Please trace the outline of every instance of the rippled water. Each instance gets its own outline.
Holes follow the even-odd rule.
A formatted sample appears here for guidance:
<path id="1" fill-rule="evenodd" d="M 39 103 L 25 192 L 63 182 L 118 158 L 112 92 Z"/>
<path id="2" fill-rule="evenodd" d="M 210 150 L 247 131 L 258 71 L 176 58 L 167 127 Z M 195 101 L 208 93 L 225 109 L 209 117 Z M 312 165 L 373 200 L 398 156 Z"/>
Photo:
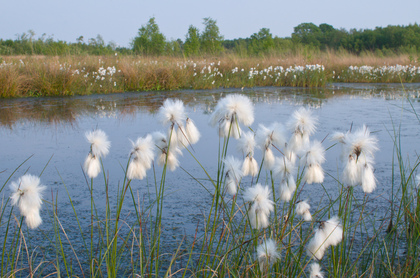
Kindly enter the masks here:
<path id="1" fill-rule="evenodd" d="M 365 123 L 375 134 L 379 140 L 380 151 L 376 154 L 375 173 L 378 180 L 378 187 L 370 196 L 374 201 L 368 209 L 380 219 L 388 207 L 392 183 L 393 127 L 401 127 L 402 153 L 407 159 L 415 160 L 419 145 L 420 123 L 413 111 L 420 115 L 420 84 L 406 84 L 404 91 L 401 85 L 379 84 L 374 85 L 360 84 L 333 84 L 326 88 L 314 90 L 299 88 L 259 88 L 238 90 L 189 91 L 115 94 L 65 98 L 49 98 L 2 100 L 0 104 L 0 142 L 1 150 L 0 173 L 1 185 L 24 159 L 31 157 L 13 176 L 13 181 L 26 172 L 39 175 L 46 166 L 41 178 L 42 182 L 48 189 L 43 197 L 47 200 L 58 197 L 58 214 L 67 230 L 78 228 L 63 183 L 67 185 L 83 225 L 89 223 L 90 203 L 88 186 L 80 167 L 90 148 L 84 136 L 85 131 L 100 128 L 107 133 L 112 145 L 110 154 L 103 160 L 110 183 L 110 196 L 115 197 L 124 177 L 122 168 L 126 165 L 131 146 L 130 141 L 151 132 L 166 130 L 157 120 L 156 113 L 165 98 L 179 98 L 186 104 L 188 116 L 195 121 L 202 135 L 201 139 L 194 147 L 194 154 L 209 173 L 215 175 L 217 164 L 218 139 L 216 130 L 208 125 L 208 119 L 218 99 L 230 93 L 240 93 L 249 96 L 255 105 L 255 121 L 252 127 L 255 131 L 259 123 L 267 125 L 275 121 L 285 123 L 293 111 L 302 106 L 311 107 L 315 116 L 320 120 L 316 134 L 312 138 L 322 140 L 327 137 L 323 143 L 326 148 L 332 145 L 327 136 L 336 131 L 346 131 L 353 125 L 354 129 Z M 182 168 L 168 173 L 165 197 L 163 226 L 165 230 L 177 235 L 192 234 L 211 200 L 209 194 L 191 176 L 204 179 L 206 175 L 186 151 L 180 160 Z M 307 185 L 301 193 L 302 199 L 308 198 L 314 204 L 326 198 L 326 191 L 334 198 L 339 194 L 336 181 L 328 175 L 323 185 L 325 190 L 319 185 Z M 340 174 L 339 149 L 337 145 L 327 151 L 324 169 L 334 178 Z M 133 181 L 132 186 L 138 196 L 146 205 L 148 196 L 154 194 L 153 175 L 149 170 L 150 180 Z M 105 194 L 102 176 L 95 179 L 94 194 L 99 211 Z M 33 236 L 42 242 L 46 241 L 42 233 L 34 232 Z M 0 194 L 6 199 L 11 192 L 7 188 Z M 47 232 L 52 228 L 45 224 L 40 227 Z M 363 192 L 357 187 L 356 195 L 362 198 Z M 125 207 L 125 215 L 134 210 L 130 207 Z M 156 172 L 160 174 L 160 168 L 156 166 Z M 204 183 L 211 190 L 211 185 Z M 233 147 L 231 153 L 236 153 Z"/>

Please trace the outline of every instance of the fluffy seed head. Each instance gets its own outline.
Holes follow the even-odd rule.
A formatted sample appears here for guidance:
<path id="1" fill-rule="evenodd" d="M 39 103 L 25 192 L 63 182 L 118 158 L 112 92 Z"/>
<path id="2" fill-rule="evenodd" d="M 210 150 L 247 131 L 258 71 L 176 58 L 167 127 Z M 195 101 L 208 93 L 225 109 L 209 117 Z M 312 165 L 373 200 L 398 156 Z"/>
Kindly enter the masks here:
<path id="1" fill-rule="evenodd" d="M 269 170 L 273 170 L 275 163 L 275 157 L 272 150 L 270 148 L 266 148 L 264 152 L 264 165 L 265 169 Z"/>
<path id="2" fill-rule="evenodd" d="M 182 101 L 178 99 L 166 99 L 161 107 L 160 107 L 159 111 L 159 115 L 161 122 L 165 125 L 170 123 L 175 124 L 180 124 L 185 121 L 186 118 L 184 105 Z"/>
<path id="3" fill-rule="evenodd" d="M 189 118 L 187 118 L 186 121 L 185 129 L 186 135 L 190 144 L 194 144 L 198 142 L 201 136 L 199 131 L 193 121 Z"/>
<path id="4" fill-rule="evenodd" d="M 311 221 L 312 219 L 312 217 L 309 210 L 310 209 L 310 205 L 305 201 L 301 201 L 296 203 L 296 207 L 295 209 L 297 214 L 302 216 L 305 221 Z"/>
<path id="5" fill-rule="evenodd" d="M 240 130 L 239 123 L 249 126 L 253 123 L 254 119 L 254 109 L 252 104 L 248 97 L 241 95 L 237 94 L 233 94 L 219 100 L 217 104 L 213 113 L 210 118 L 210 124 L 214 126 L 219 123 L 219 135 L 225 137 L 229 134 L 229 129 L 232 137 L 239 138 Z"/>
<path id="6" fill-rule="evenodd" d="M 314 237 L 309 242 L 307 247 L 308 255 L 314 257 L 319 260 L 323 257 L 325 250 L 331 245 L 335 246 L 342 241 L 342 237 L 343 229 L 337 216 L 321 223 L 315 233 Z"/>
<path id="7" fill-rule="evenodd" d="M 247 189 L 244 194 L 244 200 L 252 203 L 251 207 L 249 211 L 249 216 L 252 227 L 257 228 L 266 228 L 269 224 L 268 219 L 270 212 L 274 210 L 273 202 L 270 198 L 271 192 L 268 186 L 263 186 L 260 184 L 256 184 L 255 186 Z"/>
<path id="8" fill-rule="evenodd" d="M 226 171 L 226 183 L 227 189 L 229 194 L 234 195 L 237 193 L 237 188 L 241 179 L 243 175 L 243 173 L 241 169 L 242 163 L 240 160 L 232 156 L 228 156 L 223 162 L 224 162 Z"/>
<path id="9" fill-rule="evenodd" d="M 254 149 L 256 144 L 255 139 L 254 133 L 252 132 L 243 132 L 241 138 L 238 139 L 237 149 L 245 155 L 251 154 L 252 156 L 254 153 Z"/>
<path id="10" fill-rule="evenodd" d="M 102 130 L 98 129 L 97 130 L 86 132 L 85 135 L 88 141 L 91 145 L 91 152 L 93 156 L 98 157 L 104 157 L 109 153 L 109 149 L 111 145 L 106 134 Z"/>
<path id="11" fill-rule="evenodd" d="M 243 176 L 247 176 L 249 175 L 254 177 L 255 176 L 258 174 L 258 164 L 254 157 L 251 156 L 251 155 L 247 155 L 249 156 L 246 156 L 243 163 L 242 170 Z"/>
<path id="12" fill-rule="evenodd" d="M 310 278 L 322 278 L 324 277 L 322 272 L 321 269 L 320 265 L 317 263 L 312 263 L 310 266 Z"/>
<path id="13" fill-rule="evenodd" d="M 12 205 L 18 205 L 21 215 L 25 217 L 25 220 L 29 228 L 33 229 L 39 226 L 42 222 L 39 212 L 42 204 L 42 191 L 45 190 L 45 187 L 41 185 L 39 177 L 27 174 L 18 179 L 16 182 L 11 182 L 10 187 L 12 193 L 11 197 Z"/>
<path id="14" fill-rule="evenodd" d="M 277 251 L 277 246 L 276 242 L 272 239 L 267 239 L 269 240 L 264 240 L 264 242 L 257 247 L 257 254 L 261 272 L 263 272 L 275 262 L 280 259 L 280 254 L 278 250 Z"/>
<path id="15" fill-rule="evenodd" d="M 141 163 L 140 163 L 139 159 L 135 158 L 130 161 L 127 171 L 127 178 L 131 180 L 132 179 L 137 179 L 142 180 L 146 175 L 146 170 L 145 166 Z"/>
<path id="16" fill-rule="evenodd" d="M 305 171 L 304 178 L 307 184 L 318 183 L 322 183 L 324 180 L 324 172 L 322 168 L 319 164 L 311 164 L 305 168 Z"/>
<path id="17" fill-rule="evenodd" d="M 317 119 L 313 116 L 311 111 L 302 107 L 298 110 L 293 113 L 291 118 L 287 124 L 290 130 L 294 132 L 300 133 L 301 135 L 306 134 L 310 136 L 311 135 L 315 132 L 317 123 Z"/>
<path id="18" fill-rule="evenodd" d="M 376 187 L 376 179 L 374 175 L 373 166 L 368 163 L 367 163 L 362 166 L 362 188 L 365 193 L 371 193 Z"/>
<path id="19" fill-rule="evenodd" d="M 282 124 L 278 123 L 274 123 L 269 126 L 270 127 L 265 127 L 264 125 L 260 124 L 256 133 L 256 141 L 258 146 L 262 149 L 269 148 L 273 145 L 277 147 L 278 148 L 283 148 L 285 145 L 286 141 L 284 133 L 284 128 Z"/>
<path id="20" fill-rule="evenodd" d="M 146 170 L 150 168 L 154 158 L 154 152 L 155 146 L 154 144 L 152 135 L 149 134 L 145 137 L 140 137 L 135 141 L 137 142 L 131 142 L 132 144 L 132 149 L 131 154 L 133 158 L 133 159 L 137 159 L 138 163 L 142 164 Z"/>
<path id="21" fill-rule="evenodd" d="M 86 158 L 84 164 L 84 168 L 83 166 L 84 171 L 90 179 L 91 178 L 95 178 L 97 177 L 101 170 L 101 166 L 99 158 L 96 156 L 92 155 L 92 153 L 89 153 Z"/>

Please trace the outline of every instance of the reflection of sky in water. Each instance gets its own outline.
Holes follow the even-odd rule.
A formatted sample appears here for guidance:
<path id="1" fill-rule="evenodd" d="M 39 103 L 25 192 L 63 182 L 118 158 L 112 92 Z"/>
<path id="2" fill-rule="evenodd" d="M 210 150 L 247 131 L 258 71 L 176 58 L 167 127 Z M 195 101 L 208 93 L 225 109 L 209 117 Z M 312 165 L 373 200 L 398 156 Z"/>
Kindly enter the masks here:
<path id="1" fill-rule="evenodd" d="M 202 135 L 201 139 L 194 147 L 194 154 L 212 176 L 216 173 L 218 140 L 216 130 L 208 125 L 209 114 L 217 101 L 223 94 L 224 90 L 213 91 L 154 93 L 131 93 L 116 95 L 53 99 L 8 100 L 1 104 L 0 117 L 2 121 L 0 142 L 1 148 L 0 176 L 3 182 L 19 164 L 31 155 L 34 155 L 15 175 L 12 180 L 27 172 L 39 175 L 52 155 L 51 160 L 40 180 L 48 187 L 44 199 L 51 199 L 51 190 L 58 195 L 59 211 L 65 225 L 77 225 L 71 221 L 73 213 L 69 205 L 63 182 L 67 185 L 77 209 L 86 213 L 90 210 L 87 185 L 80 167 L 89 150 L 89 146 L 84 136 L 85 131 L 100 128 L 106 132 L 111 142 L 111 152 L 104 160 L 104 165 L 110 180 L 110 196 L 115 197 L 123 179 L 122 167 L 126 165 L 131 146 L 130 141 L 154 131 L 165 131 L 154 114 L 166 96 L 181 98 L 187 105 L 188 116 L 195 121 Z M 358 85 L 337 84 L 328 88 L 314 91 L 298 88 L 267 88 L 247 90 L 243 92 L 250 95 L 255 104 L 255 121 L 252 127 L 255 131 L 259 123 L 267 125 L 275 121 L 285 123 L 299 106 L 308 105 L 314 108 L 314 114 L 319 120 L 319 127 L 313 138 L 320 140 L 336 131 L 346 131 L 352 125 L 357 129 L 364 123 L 378 136 L 380 149 L 376 156 L 375 173 L 378 179 L 378 188 L 368 197 L 374 200 L 367 209 L 372 212 L 372 216 L 384 214 L 382 208 L 389 208 L 388 200 L 391 188 L 391 180 L 393 141 L 391 137 L 393 125 L 401 127 L 402 155 L 414 161 L 417 154 L 420 123 L 412 112 L 410 104 L 406 101 L 399 85 Z M 181 165 L 189 174 L 179 168 L 174 172 L 169 172 L 167 177 L 165 209 L 165 218 L 170 224 L 164 229 L 180 229 L 179 233 L 193 232 L 198 222 L 203 220 L 203 215 L 211 200 L 209 194 L 188 174 L 200 179 L 206 179 L 204 172 L 184 149 Z M 327 195 L 319 184 L 304 186 L 300 199 L 309 199 L 313 206 L 318 206 L 321 200 L 326 201 Z M 327 151 L 324 170 L 334 177 L 341 175 L 339 159 L 340 149 L 336 146 Z M 149 169 L 148 180 L 133 181 L 132 186 L 137 197 L 143 200 L 148 192 L 154 193 L 153 174 Z M 416 112 L 420 114 L 419 96 L 420 85 L 407 85 L 407 93 Z M 339 194 L 335 180 L 327 175 L 323 186 L 333 199 Z M 94 180 L 94 194 L 98 201 L 105 198 L 102 175 Z M 17 109 L 20 115 L 4 115 L 8 109 Z M 364 198 L 360 187 L 355 190 L 357 198 Z M 322 145 L 329 148 L 332 144 L 327 138 Z M 232 144 L 230 153 L 240 157 Z M 251 179 L 244 179 L 243 186 L 249 186 Z M 202 180 L 203 185 L 212 190 L 210 183 Z M 156 172 L 159 178 L 162 169 L 158 166 Z M 10 191 L 6 189 L 1 194 L 6 197 Z M 35 109 L 45 114 L 36 116 Z M 262 158 L 257 150 L 256 158 Z M 82 222 L 89 219 L 82 217 Z M 50 229 L 44 224 L 43 229 Z M 237 93 L 242 91 L 228 90 Z"/>

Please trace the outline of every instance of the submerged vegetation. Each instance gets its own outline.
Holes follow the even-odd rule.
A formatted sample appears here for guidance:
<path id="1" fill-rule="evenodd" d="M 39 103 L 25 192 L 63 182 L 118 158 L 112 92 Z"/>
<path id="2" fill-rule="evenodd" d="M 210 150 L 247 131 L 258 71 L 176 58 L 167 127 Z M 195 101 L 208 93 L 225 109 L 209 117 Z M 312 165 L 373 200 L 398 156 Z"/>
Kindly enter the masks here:
<path id="1" fill-rule="evenodd" d="M 132 145 L 128 160 L 121 163 L 121 180 L 115 197 L 109 194 L 111 185 L 103 163 L 112 147 L 104 131 L 98 129 L 86 133 L 86 158 L 83 168 L 89 190 L 89 211 L 80 211 L 80 204 L 69 194 L 65 179 L 61 183 L 70 203 L 73 223 L 63 221 L 55 193 L 48 197 L 42 182 L 42 171 L 38 177 L 27 174 L 17 179 L 14 172 L 4 180 L 0 192 L 5 197 L 0 208 L 0 229 L 3 241 L 0 254 L 1 277 L 43 277 L 48 275 L 74 277 L 352 277 L 414 277 L 420 274 L 419 251 L 419 192 L 414 177 L 420 160 L 409 161 L 404 158 L 398 124 L 389 132 L 394 143 L 394 156 L 393 171 L 389 175 L 390 184 L 377 185 L 374 168 L 378 142 L 373 132 L 366 126 L 358 124 L 348 130 L 343 129 L 320 142 L 312 139 L 319 121 L 308 108 L 299 108 L 287 119 L 279 119 L 268 126 L 255 124 L 254 106 L 246 95 L 231 94 L 219 99 L 208 120 L 220 137 L 214 169 L 205 169 L 200 161 L 207 158 L 200 157 L 194 149 L 204 127 L 196 125 L 187 113 L 182 100 L 166 99 L 157 114 L 165 131 L 140 135 Z M 195 233 L 186 236 L 173 248 L 166 245 L 163 224 L 170 182 L 167 178 L 168 171 L 186 171 L 195 185 L 204 189 L 206 201 L 203 205 L 202 219 L 196 219 Z M 372 213 L 373 194 L 377 186 L 389 186 L 390 194 L 384 197 L 387 209 L 379 216 Z M 326 152 L 340 146 L 342 150 L 341 161 L 337 173 L 328 173 L 323 168 Z M 194 169 L 184 168 L 178 159 L 182 153 L 196 163 Z M 140 198 L 134 180 L 151 189 L 146 198 Z M 324 177 L 332 176 L 337 192 L 328 191 L 324 185 Z M 307 187 L 322 194 L 307 195 Z M 102 192 L 98 200 L 93 193 L 94 188 Z M 38 236 L 33 238 L 33 228 L 43 232 Z M 48 244 L 39 245 L 43 236 Z M 32 215 L 37 215 L 37 222 L 33 223 Z M 41 209 L 42 220 L 38 218 Z"/>

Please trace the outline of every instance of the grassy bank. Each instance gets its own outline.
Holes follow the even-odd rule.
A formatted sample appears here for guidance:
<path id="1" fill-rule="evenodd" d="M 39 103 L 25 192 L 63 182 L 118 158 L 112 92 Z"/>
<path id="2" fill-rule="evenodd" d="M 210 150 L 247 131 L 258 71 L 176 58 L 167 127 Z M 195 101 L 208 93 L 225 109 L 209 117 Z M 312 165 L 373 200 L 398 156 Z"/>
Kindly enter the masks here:
<path id="1" fill-rule="evenodd" d="M 82 95 L 136 91 L 148 91 L 190 89 L 234 88 L 261 86 L 276 86 L 321 87 L 330 82 L 420 82 L 420 73 L 418 62 L 414 61 L 407 55 L 403 55 L 391 57 L 380 57 L 373 55 L 354 56 L 347 53 L 342 55 L 338 53 L 323 52 L 316 54 L 312 54 L 277 57 L 259 58 L 240 58 L 236 56 L 229 56 L 218 58 L 198 58 L 193 60 L 167 57 L 154 58 L 137 56 L 73 56 L 61 57 L 33 56 L 3 57 L 0 61 L 0 97 L 61 96 Z"/>

